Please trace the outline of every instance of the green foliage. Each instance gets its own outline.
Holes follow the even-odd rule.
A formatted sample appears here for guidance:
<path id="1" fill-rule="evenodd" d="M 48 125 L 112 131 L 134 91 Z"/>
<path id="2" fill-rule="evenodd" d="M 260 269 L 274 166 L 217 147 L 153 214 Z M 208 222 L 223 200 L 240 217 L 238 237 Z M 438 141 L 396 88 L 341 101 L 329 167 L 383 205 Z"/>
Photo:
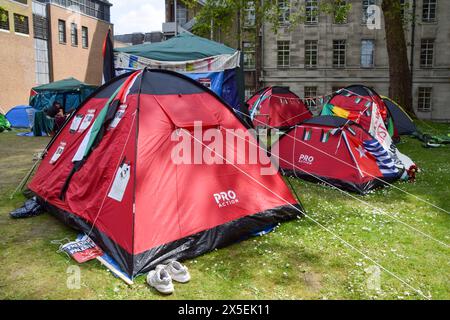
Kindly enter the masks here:
<path id="1" fill-rule="evenodd" d="M 0 21 L 2 22 L 6 22 L 8 19 L 8 17 L 6 9 L 0 6 Z"/>
<path id="2" fill-rule="evenodd" d="M 224 33 L 229 32 L 235 21 L 238 12 L 243 12 L 245 8 L 251 5 L 252 1 L 234 0 L 206 0 L 204 5 L 196 17 L 196 23 L 193 30 L 195 34 L 202 36 L 209 36 L 212 25 L 214 30 L 221 29 Z M 253 1 L 255 12 L 256 20 L 262 24 L 267 23 L 271 25 L 274 32 L 276 32 L 282 27 L 288 27 L 291 29 L 306 21 L 307 14 L 304 2 L 299 0 L 287 1 L 286 6 L 289 11 L 288 20 L 284 22 L 279 17 L 283 15 L 283 8 L 280 7 L 277 0 L 266 0 L 261 5 L 260 1 Z M 348 14 L 352 7 L 351 3 L 346 3 L 342 0 L 323 0 L 318 2 L 318 8 L 309 14 L 313 16 L 322 14 L 322 13 L 333 16 L 336 23 L 342 23 L 346 21 Z M 194 0 L 183 0 L 184 3 L 191 8 L 198 2 Z"/>

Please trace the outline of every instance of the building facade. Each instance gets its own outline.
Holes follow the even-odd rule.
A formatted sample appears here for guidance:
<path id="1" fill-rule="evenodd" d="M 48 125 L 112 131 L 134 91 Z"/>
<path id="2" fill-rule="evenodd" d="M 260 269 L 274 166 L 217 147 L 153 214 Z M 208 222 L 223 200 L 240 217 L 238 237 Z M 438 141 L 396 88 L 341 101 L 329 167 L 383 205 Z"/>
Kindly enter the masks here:
<path id="1" fill-rule="evenodd" d="M 0 66 L 5 70 L 12 70 L 4 73 L 3 79 L 5 84 L 0 92 L 0 105 L 5 112 L 16 105 L 28 103 L 30 89 L 34 86 L 73 77 L 90 84 L 100 85 L 102 80 L 102 48 L 105 36 L 112 26 L 110 22 L 110 3 L 105 0 L 78 0 L 74 1 L 62 0 L 0 0 L 0 44 L 2 48 L 0 52 Z"/>
<path id="2" fill-rule="evenodd" d="M 292 28 L 288 26 L 288 18 L 291 13 L 288 5 L 280 8 L 282 15 L 280 19 L 285 25 L 275 33 L 270 25 L 264 25 L 262 29 L 262 65 L 261 82 L 265 85 L 276 85 L 289 86 L 294 92 L 303 97 L 315 97 L 329 94 L 337 89 L 348 85 L 361 83 L 372 87 L 381 94 L 389 95 L 389 65 L 384 28 L 383 15 L 381 11 L 370 11 L 369 5 L 381 5 L 381 0 L 347 0 L 351 7 L 345 22 L 335 23 L 333 15 L 316 14 L 320 0 L 301 0 L 305 2 L 306 16 L 304 22 Z M 419 118 L 441 121 L 450 121 L 450 52 L 450 1 L 440 0 L 416 0 L 416 16 L 414 41 L 412 41 L 412 18 L 405 28 L 409 53 L 413 50 L 413 104 Z M 413 0 L 404 0 L 410 6 L 405 8 L 405 16 L 411 15 Z M 282 7 L 285 1 L 280 1 Z"/>

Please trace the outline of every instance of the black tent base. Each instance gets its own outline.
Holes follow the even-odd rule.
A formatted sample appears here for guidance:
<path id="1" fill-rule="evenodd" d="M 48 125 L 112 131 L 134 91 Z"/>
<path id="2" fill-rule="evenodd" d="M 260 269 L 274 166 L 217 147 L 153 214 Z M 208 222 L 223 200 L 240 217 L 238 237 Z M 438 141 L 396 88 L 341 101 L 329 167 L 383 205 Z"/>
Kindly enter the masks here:
<path id="1" fill-rule="evenodd" d="M 232 221 L 216 227 L 178 240 L 149 250 L 143 253 L 132 255 L 102 232 L 83 219 L 75 215 L 60 209 L 46 202 L 42 199 L 38 200 L 44 210 L 55 216 L 65 224 L 78 231 L 89 235 L 92 240 L 114 259 L 119 267 L 126 272 L 128 276 L 132 279 L 140 275 L 147 273 L 152 270 L 159 264 L 172 260 L 176 260 L 181 261 L 194 258 L 204 254 L 244 240 L 249 238 L 253 235 L 266 229 L 271 226 L 301 217 L 304 210 L 300 205 L 286 205 Z"/>
<path id="2" fill-rule="evenodd" d="M 292 177 L 315 183 L 322 183 L 329 187 L 334 187 L 344 191 L 355 193 L 362 195 L 367 195 L 370 191 L 388 186 L 391 183 L 398 179 L 389 179 L 383 178 L 375 179 L 371 180 L 366 183 L 362 184 L 358 184 L 337 179 L 330 178 L 326 177 L 314 176 L 301 172 L 296 172 L 292 170 L 283 170 L 284 175 L 288 177 Z"/>

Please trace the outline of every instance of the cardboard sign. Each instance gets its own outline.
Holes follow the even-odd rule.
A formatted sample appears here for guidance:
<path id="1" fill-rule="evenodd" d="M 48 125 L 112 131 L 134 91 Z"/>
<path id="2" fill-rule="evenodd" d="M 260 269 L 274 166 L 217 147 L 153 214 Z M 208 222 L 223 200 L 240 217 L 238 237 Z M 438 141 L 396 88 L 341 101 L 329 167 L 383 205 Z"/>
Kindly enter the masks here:
<path id="1" fill-rule="evenodd" d="M 53 155 L 50 161 L 50 164 L 55 164 L 59 159 L 63 153 L 65 148 L 67 144 L 68 143 L 62 142 L 61 142 L 59 146 Z"/>
<path id="2" fill-rule="evenodd" d="M 65 252 L 69 255 L 76 261 L 79 263 L 83 263 L 95 259 L 104 254 L 102 250 L 86 235 L 82 236 L 79 236 L 76 241 L 72 242 L 66 244 L 61 247 L 61 251 Z"/>
<path id="3" fill-rule="evenodd" d="M 81 133 L 85 131 L 91 124 L 94 118 L 95 118 L 95 114 L 96 110 L 92 109 L 93 110 L 88 110 L 88 112 L 81 123 L 81 124 L 78 131 Z"/>
<path id="4" fill-rule="evenodd" d="M 119 107 L 116 113 L 114 118 L 111 122 L 108 129 L 110 130 L 116 128 L 122 119 L 124 115 L 127 108 L 127 105 L 125 104 Z"/>
<path id="5" fill-rule="evenodd" d="M 116 174 L 113 184 L 109 193 L 108 196 L 109 197 L 117 201 L 121 202 L 123 198 L 125 192 L 130 178 L 131 165 L 129 164 L 124 163 L 124 164 L 120 166 Z"/>
<path id="6" fill-rule="evenodd" d="M 70 133 L 72 133 L 72 134 L 77 132 L 84 117 L 84 115 L 80 114 L 81 115 L 76 115 L 74 119 L 72 121 L 70 128 Z"/>

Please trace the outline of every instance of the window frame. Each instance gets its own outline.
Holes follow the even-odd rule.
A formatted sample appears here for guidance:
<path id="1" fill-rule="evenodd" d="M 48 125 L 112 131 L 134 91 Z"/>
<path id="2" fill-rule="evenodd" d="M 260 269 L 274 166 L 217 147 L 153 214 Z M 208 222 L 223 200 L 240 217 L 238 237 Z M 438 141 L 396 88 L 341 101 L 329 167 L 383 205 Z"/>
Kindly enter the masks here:
<path id="1" fill-rule="evenodd" d="M 368 19 L 372 16 L 367 13 L 368 8 L 372 5 L 376 5 L 376 0 L 362 0 L 362 10 L 361 23 L 366 26 Z"/>
<path id="2" fill-rule="evenodd" d="M 433 88 L 431 87 L 419 87 L 418 90 L 418 112 L 431 112 L 433 107 Z"/>
<path id="3" fill-rule="evenodd" d="M 17 13 L 13 13 L 14 25 L 14 32 L 17 34 L 29 36 L 30 35 L 30 31 L 29 18 L 28 16 Z M 23 17 L 26 22 L 26 26 L 25 30 L 18 30 L 20 26 L 17 23 L 18 20 L 15 19 L 19 17 Z M 22 32 L 23 31 L 25 32 Z"/>
<path id="4" fill-rule="evenodd" d="M 81 36 L 82 48 L 87 49 L 89 48 L 89 31 L 88 27 L 84 26 L 82 26 L 81 29 Z"/>
<path id="5" fill-rule="evenodd" d="M 0 29 L 1 31 L 10 32 L 11 30 L 10 19 L 9 15 L 9 11 L 5 8 L 0 8 L 0 14 L 2 14 L 2 13 L 6 15 L 6 21 L 4 22 L 0 22 Z M 7 26 L 7 28 L 3 28 L 2 26 Z"/>
<path id="6" fill-rule="evenodd" d="M 433 68 L 434 62 L 435 43 L 435 39 L 427 38 L 423 39 L 421 39 L 420 56 L 420 68 L 424 69 L 428 69 Z M 423 47 L 426 46 L 426 48 Z M 430 46 L 431 43 L 431 48 Z"/>
<path id="7" fill-rule="evenodd" d="M 256 67 L 256 52 L 255 43 L 250 41 L 243 41 L 242 45 L 243 49 L 244 61 L 244 70 L 254 70 Z M 247 61 L 246 57 L 249 55 L 253 57 L 250 60 L 254 62 L 251 64 L 247 64 L 248 59 Z"/>
<path id="8" fill-rule="evenodd" d="M 78 47 L 79 43 L 78 36 L 78 25 L 76 23 L 72 22 L 71 25 L 71 45 L 74 47 Z"/>
<path id="9" fill-rule="evenodd" d="M 433 23 L 437 22 L 437 13 L 438 1 L 436 0 L 423 0 L 422 3 L 422 22 L 425 23 Z"/>
<path id="10" fill-rule="evenodd" d="M 60 44 L 67 44 L 67 28 L 66 21 L 61 19 L 59 19 L 58 22 L 58 39 Z M 62 26 L 62 31 L 61 29 Z"/>
<path id="11" fill-rule="evenodd" d="M 277 5 L 280 12 L 278 19 L 280 25 L 283 26 L 289 25 L 290 13 L 290 0 L 278 0 Z"/>
<path id="12" fill-rule="evenodd" d="M 305 0 L 305 25 L 317 25 L 319 22 L 319 5 L 318 0 Z M 311 14 L 315 12 L 317 14 Z"/>
<path id="13" fill-rule="evenodd" d="M 316 69 L 318 66 L 318 40 L 305 40 L 304 45 L 305 50 L 304 57 L 305 60 L 304 63 L 306 69 Z"/>
<path id="14" fill-rule="evenodd" d="M 373 39 L 362 39 L 361 41 L 360 64 L 361 68 L 368 69 L 374 68 L 375 66 L 375 40 Z M 365 65 L 363 62 L 364 58 L 365 57 L 370 55 L 367 53 L 364 53 L 363 48 L 364 50 L 364 42 L 367 42 L 372 44 L 372 49 L 370 54 L 371 59 L 371 63 L 369 65 Z"/>
<path id="15" fill-rule="evenodd" d="M 333 41 L 333 49 L 332 47 L 333 52 L 332 59 L 333 59 L 332 64 L 333 68 L 340 69 L 345 68 L 346 66 L 346 55 L 347 43 L 346 39 L 336 39 L 334 40 Z M 344 48 L 336 48 L 337 42 L 340 42 L 339 46 L 340 45 L 341 45 L 343 41 Z M 341 63 L 342 58 L 343 59 L 343 63 L 341 65 Z M 338 63 L 334 63 L 337 59 Z M 342 52 L 343 50 L 343 55 L 341 54 Z"/>
<path id="16" fill-rule="evenodd" d="M 290 66 L 290 40 L 277 40 L 277 68 L 289 68 Z M 282 58 L 280 61 L 280 53 Z M 282 63 L 279 62 L 281 61 Z"/>

